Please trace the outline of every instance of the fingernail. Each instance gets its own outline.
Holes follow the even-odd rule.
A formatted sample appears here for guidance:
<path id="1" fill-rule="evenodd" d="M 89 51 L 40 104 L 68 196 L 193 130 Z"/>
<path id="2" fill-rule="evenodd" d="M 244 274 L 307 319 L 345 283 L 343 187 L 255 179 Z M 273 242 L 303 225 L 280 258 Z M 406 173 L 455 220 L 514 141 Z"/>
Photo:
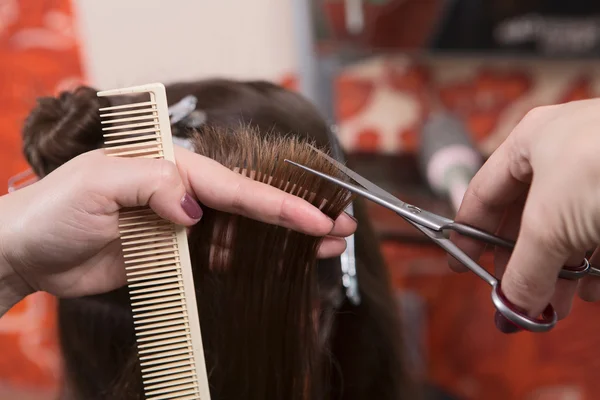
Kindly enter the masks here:
<path id="1" fill-rule="evenodd" d="M 186 214 L 191 218 L 197 220 L 201 219 L 203 212 L 200 206 L 190 195 L 186 193 L 181 201 L 181 205 Z"/>
<path id="2" fill-rule="evenodd" d="M 512 334 L 523 330 L 518 326 L 509 320 L 503 315 L 496 310 L 494 318 L 495 324 L 498 330 L 503 333 L 508 334 Z"/>
<path id="3" fill-rule="evenodd" d="M 328 234 L 330 234 L 335 228 L 335 222 L 332 218 L 328 217 L 327 218 L 331 221 L 332 225 L 331 229 Z"/>
<path id="4" fill-rule="evenodd" d="M 346 212 L 344 212 L 346 215 L 357 223 L 358 223 L 358 221 L 355 217 L 351 215 Z"/>

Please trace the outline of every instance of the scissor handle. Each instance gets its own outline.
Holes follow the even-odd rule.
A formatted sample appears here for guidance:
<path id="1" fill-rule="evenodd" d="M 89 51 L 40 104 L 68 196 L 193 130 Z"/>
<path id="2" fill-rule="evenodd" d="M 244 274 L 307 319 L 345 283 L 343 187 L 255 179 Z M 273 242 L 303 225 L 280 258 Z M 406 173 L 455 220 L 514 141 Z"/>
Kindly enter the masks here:
<path id="1" fill-rule="evenodd" d="M 569 266 L 563 266 L 559 274 L 559 278 L 569 280 L 577 280 L 585 276 L 591 272 L 591 266 L 588 259 L 584 258 L 581 265 L 575 267 Z"/>
<path id="2" fill-rule="evenodd" d="M 550 304 L 546 307 L 539 318 L 534 318 L 530 317 L 525 313 L 520 310 L 509 301 L 503 293 L 500 286 L 500 281 L 492 287 L 492 301 L 498 312 L 502 316 L 518 328 L 532 332 L 546 332 L 551 330 L 556 325 L 558 318 L 553 306 Z"/>

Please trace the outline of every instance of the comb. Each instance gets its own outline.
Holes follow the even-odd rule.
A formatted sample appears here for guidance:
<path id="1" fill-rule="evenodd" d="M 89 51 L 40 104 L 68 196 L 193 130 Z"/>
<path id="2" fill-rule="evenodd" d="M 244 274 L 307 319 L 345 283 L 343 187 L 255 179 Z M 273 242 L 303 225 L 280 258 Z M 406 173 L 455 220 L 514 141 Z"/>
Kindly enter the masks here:
<path id="1" fill-rule="evenodd" d="M 210 396 L 186 230 L 184 226 L 179 226 L 161 218 L 148 207 L 122 209 L 119 216 L 119 229 L 124 259 L 145 396 L 147 400 L 177 399 L 182 400 L 195 399 L 210 400 Z M 166 92 L 164 85 L 157 83 L 147 85 L 97 92 L 98 97 L 123 96 L 128 103 L 99 109 L 103 127 L 105 152 L 110 157 L 121 157 L 163 159 L 175 162 Z"/>

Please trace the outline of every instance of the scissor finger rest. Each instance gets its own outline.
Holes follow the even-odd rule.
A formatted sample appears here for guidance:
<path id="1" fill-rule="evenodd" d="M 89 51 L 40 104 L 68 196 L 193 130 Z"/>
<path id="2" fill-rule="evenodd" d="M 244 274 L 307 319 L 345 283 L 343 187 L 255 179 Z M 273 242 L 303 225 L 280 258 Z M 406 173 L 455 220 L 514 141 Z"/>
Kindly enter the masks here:
<path id="1" fill-rule="evenodd" d="M 508 300 L 501 290 L 500 283 L 499 281 L 497 284 L 493 285 L 492 293 L 491 295 L 493 303 L 499 313 L 516 326 L 521 329 L 533 332 L 546 332 L 551 330 L 555 325 L 558 318 L 556 313 L 551 304 L 546 307 L 539 318 L 535 318 L 529 317 L 526 313 L 522 312 Z"/>
<path id="2" fill-rule="evenodd" d="M 563 266 L 559 274 L 559 278 L 569 280 L 577 280 L 582 278 L 591 272 L 591 266 L 587 258 L 584 258 L 582 264 L 576 267 L 568 266 Z"/>

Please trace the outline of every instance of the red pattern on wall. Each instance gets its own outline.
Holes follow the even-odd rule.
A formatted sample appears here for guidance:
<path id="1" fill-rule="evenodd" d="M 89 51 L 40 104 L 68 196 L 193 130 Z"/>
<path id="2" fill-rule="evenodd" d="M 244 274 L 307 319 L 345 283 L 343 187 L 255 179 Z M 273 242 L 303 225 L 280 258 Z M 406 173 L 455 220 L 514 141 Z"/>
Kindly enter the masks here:
<path id="1" fill-rule="evenodd" d="M 6 193 L 6 183 L 11 176 L 25 169 L 27 165 L 21 155 L 20 127 L 24 118 L 34 105 L 36 97 L 56 93 L 60 88 L 69 87 L 80 81 L 81 71 L 78 46 L 73 26 L 70 0 L 37 1 L 33 0 L 3 0 L 0 5 L 0 89 L 0 163 L 0 194 Z M 3 317 L 0 323 L 0 399 L 12 400 L 21 399 L 50 399 L 56 391 L 61 372 L 55 327 L 55 303 L 51 296 L 41 293 L 28 297 Z"/>

